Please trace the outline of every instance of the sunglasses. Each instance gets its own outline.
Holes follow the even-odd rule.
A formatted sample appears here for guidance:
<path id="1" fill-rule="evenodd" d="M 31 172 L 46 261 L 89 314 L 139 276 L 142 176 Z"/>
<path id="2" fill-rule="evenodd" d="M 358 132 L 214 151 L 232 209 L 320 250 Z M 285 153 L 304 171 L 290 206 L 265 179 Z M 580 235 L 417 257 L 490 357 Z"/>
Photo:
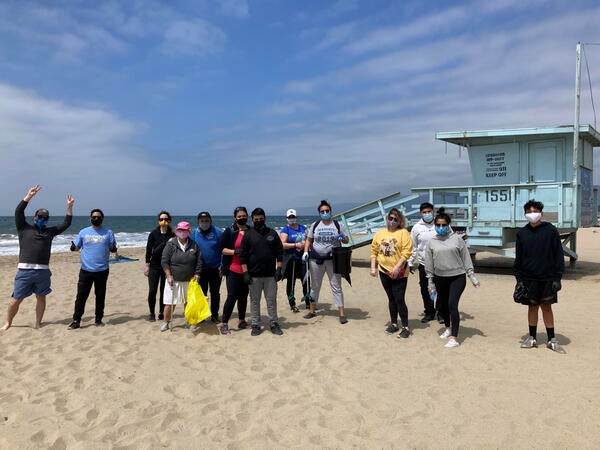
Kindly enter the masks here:
<path id="1" fill-rule="evenodd" d="M 165 222 L 170 223 L 171 221 L 171 219 L 167 218 L 161 218 L 160 217 L 159 222 Z"/>
<path id="2" fill-rule="evenodd" d="M 398 222 L 398 219 L 396 217 L 392 216 L 388 216 L 387 219 L 388 220 L 390 221 L 394 221 Z"/>

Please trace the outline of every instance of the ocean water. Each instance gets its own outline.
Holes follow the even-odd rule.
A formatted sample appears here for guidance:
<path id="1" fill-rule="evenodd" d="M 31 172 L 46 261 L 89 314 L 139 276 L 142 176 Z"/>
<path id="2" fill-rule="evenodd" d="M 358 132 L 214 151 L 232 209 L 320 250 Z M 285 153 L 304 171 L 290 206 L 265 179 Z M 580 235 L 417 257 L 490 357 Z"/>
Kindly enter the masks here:
<path id="1" fill-rule="evenodd" d="M 145 247 L 149 232 L 158 225 L 156 216 L 106 216 L 104 226 L 114 231 L 119 248 Z M 0 255 L 17 255 L 19 251 L 18 238 L 13 216 L 0 216 Z M 62 234 L 55 237 L 52 246 L 52 252 L 64 252 L 69 251 L 70 243 L 77 235 L 80 230 L 90 225 L 88 216 L 74 216 L 71 226 Z M 267 225 L 279 231 L 287 223 L 285 216 L 267 216 Z M 232 224 L 232 216 L 212 216 L 213 224 L 218 227 L 224 228 Z M 180 221 L 188 221 L 194 228 L 197 224 L 196 214 L 192 216 L 173 216 L 173 227 Z M 65 216 L 51 216 L 49 226 L 55 225 L 62 222 Z M 315 221 L 318 217 L 301 217 L 301 222 L 307 225 Z M 27 221 L 32 224 L 32 218 L 27 215 Z"/>

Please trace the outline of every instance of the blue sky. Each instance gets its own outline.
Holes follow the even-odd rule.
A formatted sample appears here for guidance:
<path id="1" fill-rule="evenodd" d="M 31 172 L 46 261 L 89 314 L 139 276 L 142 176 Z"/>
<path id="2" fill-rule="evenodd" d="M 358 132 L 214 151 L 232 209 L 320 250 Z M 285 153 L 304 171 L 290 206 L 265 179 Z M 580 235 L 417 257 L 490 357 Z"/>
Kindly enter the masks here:
<path id="1" fill-rule="evenodd" d="M 33 204 L 62 213 L 67 192 L 76 198 L 75 214 L 87 214 L 92 207 L 100 207 L 108 214 L 153 214 L 165 208 L 176 214 L 188 214 L 207 209 L 217 214 L 230 214 L 235 206 L 263 207 L 271 214 L 283 214 L 287 208 L 315 207 L 325 197 L 334 205 L 363 202 L 397 191 L 408 194 L 411 187 L 471 184 L 467 158 L 434 138 L 437 131 L 530 127 L 573 124 L 576 42 L 599 42 L 600 6 L 597 1 L 498 0 L 494 1 L 435 1 L 323 0 L 316 1 L 252 0 L 146 1 L 8 1 L 0 3 L 0 145 L 2 156 L 0 214 L 9 215 L 30 186 L 39 183 L 44 187 Z M 600 84 L 600 45 L 585 47 L 593 89 Z M 584 65 L 581 122 L 595 124 Z"/>

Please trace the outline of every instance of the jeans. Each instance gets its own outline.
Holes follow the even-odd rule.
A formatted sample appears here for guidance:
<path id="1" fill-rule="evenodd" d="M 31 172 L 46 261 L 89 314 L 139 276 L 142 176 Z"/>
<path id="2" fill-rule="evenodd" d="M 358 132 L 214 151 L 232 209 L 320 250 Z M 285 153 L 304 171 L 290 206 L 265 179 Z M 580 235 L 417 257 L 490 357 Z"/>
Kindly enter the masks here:
<path id="1" fill-rule="evenodd" d="M 109 269 L 98 272 L 91 272 L 80 269 L 77 290 L 77 294 L 75 302 L 75 308 L 73 317 L 73 321 L 80 322 L 85 310 L 85 305 L 93 284 L 96 299 L 95 310 L 95 321 L 101 321 L 104 315 L 105 299 L 107 281 L 109 273 Z"/>

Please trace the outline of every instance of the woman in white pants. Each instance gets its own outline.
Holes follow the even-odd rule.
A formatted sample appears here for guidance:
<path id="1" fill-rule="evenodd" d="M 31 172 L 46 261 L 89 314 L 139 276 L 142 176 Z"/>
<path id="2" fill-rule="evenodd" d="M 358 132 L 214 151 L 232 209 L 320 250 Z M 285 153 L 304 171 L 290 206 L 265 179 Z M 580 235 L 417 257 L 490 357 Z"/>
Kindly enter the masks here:
<path id="1" fill-rule="evenodd" d="M 333 273 L 333 264 L 332 251 L 333 247 L 340 247 L 342 243 L 348 243 L 349 240 L 343 225 L 331 219 L 331 207 L 326 200 L 322 200 L 318 208 L 320 219 L 312 224 L 309 228 L 304 250 L 303 261 L 309 261 L 311 287 L 310 294 L 310 310 L 303 318 L 307 319 L 316 318 L 315 305 L 318 300 L 323 279 L 326 272 L 330 283 L 335 305 L 339 311 L 339 319 L 341 324 L 347 323 L 344 308 L 344 299 L 341 284 L 342 275 Z"/>

